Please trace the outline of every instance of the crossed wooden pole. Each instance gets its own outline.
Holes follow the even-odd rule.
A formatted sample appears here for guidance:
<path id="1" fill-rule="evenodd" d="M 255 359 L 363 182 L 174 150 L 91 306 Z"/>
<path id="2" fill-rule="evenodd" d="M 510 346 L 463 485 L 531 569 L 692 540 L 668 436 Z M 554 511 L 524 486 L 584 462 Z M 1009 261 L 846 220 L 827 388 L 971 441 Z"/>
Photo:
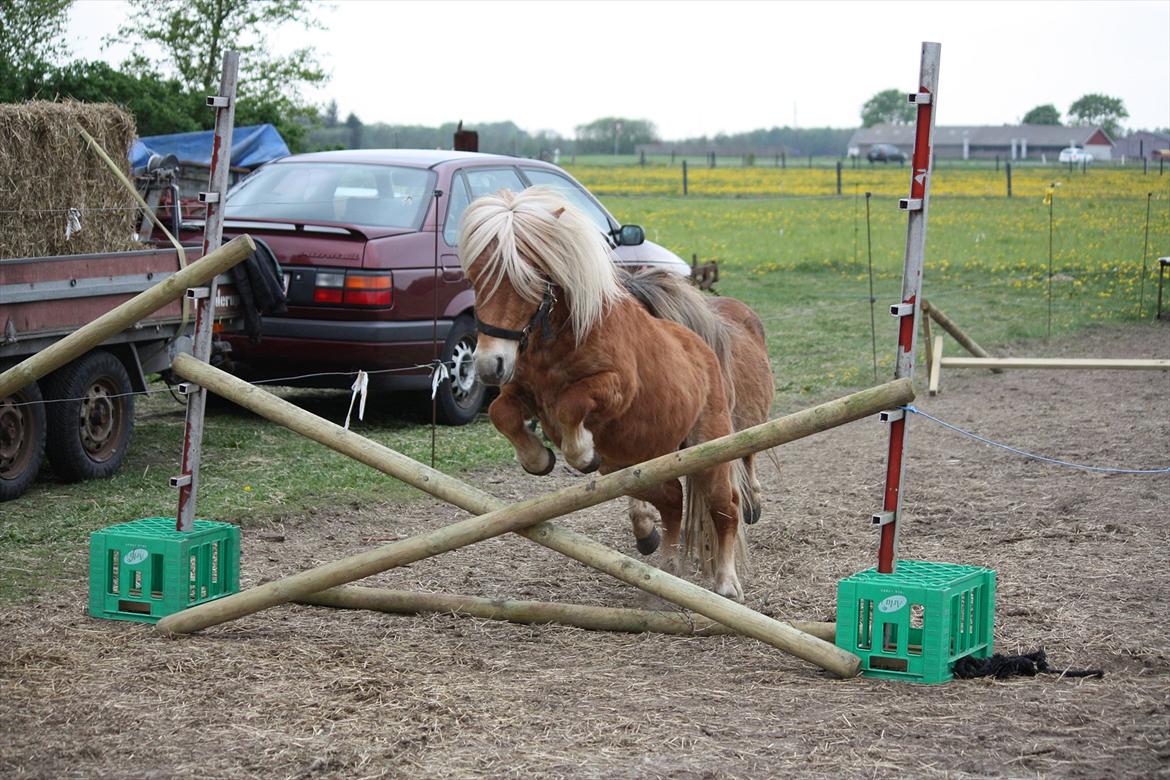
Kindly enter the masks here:
<path id="1" fill-rule="evenodd" d="M 167 616 L 156 627 L 169 635 L 192 632 L 292 601 L 374 603 L 366 589 L 329 589 L 511 531 L 737 632 L 764 642 L 843 677 L 858 675 L 860 659 L 822 639 L 620 553 L 581 534 L 552 523 L 551 519 L 645 488 L 833 428 L 913 401 L 914 395 L 909 379 L 895 380 L 603 476 L 596 476 L 552 493 L 510 505 L 463 482 L 317 416 L 188 355 L 179 355 L 171 367 L 177 374 L 272 421 L 472 513 L 473 517 L 429 532 L 381 546 Z M 203 272 L 166 281 L 169 296 L 165 300 L 155 287 L 128 302 L 121 317 L 104 318 L 101 329 L 94 322 L 75 333 L 71 350 L 39 359 L 34 367 L 23 364 L 0 376 L 0 386 L 12 381 L 14 389 L 66 363 L 75 348 L 87 349 L 106 339 L 116 323 L 121 331 L 143 316 L 143 305 L 128 305 L 147 295 L 157 309 L 184 290 L 179 283 L 212 276 L 247 255 L 249 241 L 238 239 L 195 264 Z M 599 621 L 631 616 L 595 614 Z M 382 596 L 383 605 L 395 602 Z M 476 605 L 464 602 L 465 611 Z"/>

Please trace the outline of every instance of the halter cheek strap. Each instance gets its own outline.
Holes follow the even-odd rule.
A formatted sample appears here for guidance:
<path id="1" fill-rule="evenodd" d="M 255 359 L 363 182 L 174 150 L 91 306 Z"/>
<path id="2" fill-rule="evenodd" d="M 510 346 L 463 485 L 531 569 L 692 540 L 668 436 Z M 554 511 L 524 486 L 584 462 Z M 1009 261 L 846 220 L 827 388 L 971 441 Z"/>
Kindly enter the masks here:
<path id="1" fill-rule="evenodd" d="M 531 332 L 539 326 L 542 340 L 548 340 L 554 337 L 549 317 L 557 301 L 552 284 L 548 282 L 540 305 L 527 324 L 522 330 L 516 330 L 501 328 L 484 322 L 477 317 L 476 319 L 478 332 L 494 337 L 519 342 L 519 352 L 524 351 L 528 343 Z"/>

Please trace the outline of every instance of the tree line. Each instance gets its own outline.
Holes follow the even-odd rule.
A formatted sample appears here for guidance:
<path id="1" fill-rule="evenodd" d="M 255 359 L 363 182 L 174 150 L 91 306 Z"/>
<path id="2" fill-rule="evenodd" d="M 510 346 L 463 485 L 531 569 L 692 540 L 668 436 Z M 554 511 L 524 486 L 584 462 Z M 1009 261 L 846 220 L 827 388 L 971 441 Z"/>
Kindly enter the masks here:
<path id="1" fill-rule="evenodd" d="M 223 52 L 232 48 L 242 55 L 236 119 L 238 125 L 273 123 L 294 152 L 338 148 L 445 148 L 451 145 L 456 122 L 430 126 L 362 122 L 353 112 L 340 121 L 336 102 L 318 108 L 303 97 L 308 88 L 324 84 L 328 77 L 311 48 L 280 53 L 267 33 L 291 26 L 321 30 L 312 0 L 130 0 L 131 16 L 105 44 L 128 44 L 133 52 L 118 68 L 103 61 L 71 59 L 65 29 L 68 12 L 75 0 L 0 0 L 0 102 L 63 98 L 120 104 L 132 113 L 142 136 L 211 129 L 215 118 L 203 99 L 217 91 Z M 508 121 L 470 126 L 479 133 L 481 151 L 530 157 L 578 154 L 634 154 L 639 145 L 662 142 L 656 126 L 648 119 L 610 116 L 576 126 L 572 138 L 550 131 L 529 132 Z M 842 155 L 853 129 L 772 127 L 731 134 L 678 139 L 678 145 L 705 145 L 713 150 L 755 148 L 783 149 L 791 155 Z M 1120 98 L 1091 93 L 1070 104 L 1067 114 L 1073 124 L 1101 125 L 1113 136 L 1128 114 Z M 861 107 L 862 126 L 912 122 L 916 111 L 901 91 L 890 89 L 877 93 Z M 1023 118 L 1024 124 L 1060 124 L 1060 114 L 1051 103 L 1031 109 Z M 162 57 L 151 60 L 144 51 L 161 50 Z"/>
<path id="2" fill-rule="evenodd" d="M 1067 114 L 1071 124 L 1078 126 L 1101 126 L 1111 137 L 1116 138 L 1120 128 L 1121 120 L 1128 118 L 1129 114 L 1120 98 L 1094 93 L 1080 97 L 1070 105 Z M 896 89 L 888 89 L 877 93 L 861 107 L 862 127 L 869 127 L 879 124 L 910 124 L 916 119 L 916 107 L 908 102 L 906 93 Z M 1029 110 L 1020 122 L 1026 125 L 1061 125 L 1061 115 L 1054 104 L 1043 104 Z"/>

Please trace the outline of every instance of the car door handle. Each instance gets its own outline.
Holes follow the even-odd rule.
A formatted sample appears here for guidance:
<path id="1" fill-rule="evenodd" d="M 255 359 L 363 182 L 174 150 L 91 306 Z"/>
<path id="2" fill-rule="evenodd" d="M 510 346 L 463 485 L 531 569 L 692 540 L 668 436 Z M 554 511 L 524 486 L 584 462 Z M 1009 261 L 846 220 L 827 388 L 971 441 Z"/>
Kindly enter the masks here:
<path id="1" fill-rule="evenodd" d="M 447 282 L 457 282 L 463 280 L 464 276 L 462 269 L 458 268 L 444 268 L 442 274 L 443 280 Z"/>

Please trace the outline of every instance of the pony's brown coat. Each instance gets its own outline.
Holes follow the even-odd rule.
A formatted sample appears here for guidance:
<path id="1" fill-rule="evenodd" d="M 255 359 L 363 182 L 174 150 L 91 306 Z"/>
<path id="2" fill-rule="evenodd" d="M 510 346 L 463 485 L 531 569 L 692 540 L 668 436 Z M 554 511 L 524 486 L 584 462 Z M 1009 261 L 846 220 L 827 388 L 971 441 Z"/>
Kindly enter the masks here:
<path id="1" fill-rule="evenodd" d="M 553 283 L 562 302 L 549 315 L 551 338 L 532 332 L 527 347 L 504 372 L 492 375 L 505 383 L 489 411 L 493 424 L 512 442 L 526 471 L 545 474 L 552 466 L 552 455 L 526 425 L 528 419 L 539 418 L 544 431 L 576 468 L 608 472 L 733 432 L 733 418 L 743 426 L 764 421 L 771 401 L 771 376 L 758 319 L 744 304 L 725 298 L 714 304 L 687 288 L 689 306 L 711 307 L 719 334 L 715 344 L 728 343 L 732 354 L 722 362 L 703 337 L 676 322 L 655 317 L 629 294 L 611 295 L 584 333 L 577 328 L 578 290 L 562 287 L 556 261 L 539 256 L 500 258 L 500 245 L 515 247 L 521 256 L 532 243 L 523 238 L 521 221 L 534 211 L 543 231 L 551 225 L 543 209 L 565 208 L 574 225 L 572 208 L 545 192 L 525 201 L 525 194 L 499 193 L 489 205 L 485 231 L 518 230 L 502 244 L 488 241 L 465 221 L 463 236 L 482 251 L 464 262 L 478 295 L 477 316 L 499 328 L 521 331 L 537 310 L 530 290 L 514 290 L 510 275 L 497 270 L 526 263 L 520 282 L 531 288 L 532 270 Z M 710 528 L 716 590 L 727 597 L 743 598 L 736 571 L 736 549 L 742 511 L 758 513 L 759 495 L 750 460 L 745 462 L 740 486 L 733 485 L 731 464 L 724 464 L 689 477 L 689 487 Z M 664 553 L 672 566 L 677 560 L 682 522 L 683 489 L 676 479 L 634 497 L 653 504 L 662 516 Z M 577 241 L 602 240 L 595 230 L 575 236 Z M 503 220 L 497 216 L 518 201 L 525 205 Z M 632 513 L 636 528 L 646 526 L 645 513 Z M 481 349 L 497 340 L 481 334 Z"/>

